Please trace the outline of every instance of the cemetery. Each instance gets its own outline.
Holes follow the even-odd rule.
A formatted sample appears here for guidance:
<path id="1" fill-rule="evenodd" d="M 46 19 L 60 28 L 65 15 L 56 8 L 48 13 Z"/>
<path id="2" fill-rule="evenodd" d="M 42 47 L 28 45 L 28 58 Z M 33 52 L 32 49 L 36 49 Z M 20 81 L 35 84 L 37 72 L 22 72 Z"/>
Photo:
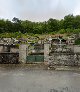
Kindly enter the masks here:
<path id="1" fill-rule="evenodd" d="M 43 39 L 45 40 L 38 40 L 38 42 L 34 43 L 28 43 L 28 39 L 24 40 L 23 39 L 9 38 L 1 38 L 0 41 L 0 64 L 38 64 L 43 63 L 43 64 L 48 66 L 49 67 L 53 67 L 57 65 L 58 66 L 80 66 L 80 45 L 75 45 L 75 37 L 76 36 L 72 37 L 71 36 L 66 39 L 65 38 L 61 36 L 54 37 L 48 36 L 50 37 Z"/>

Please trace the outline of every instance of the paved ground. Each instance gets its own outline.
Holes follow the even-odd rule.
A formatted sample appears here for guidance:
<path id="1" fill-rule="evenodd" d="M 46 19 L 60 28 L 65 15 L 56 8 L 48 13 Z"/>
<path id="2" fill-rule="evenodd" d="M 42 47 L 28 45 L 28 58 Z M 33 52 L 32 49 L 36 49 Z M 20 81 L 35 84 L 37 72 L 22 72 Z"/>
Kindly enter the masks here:
<path id="1" fill-rule="evenodd" d="M 8 70 L 10 69 L 6 70 L 2 69 L 4 70 L 0 70 L 0 92 L 80 92 L 80 72 L 63 71 L 59 71 L 47 70 L 25 70 L 23 69 L 19 70 L 21 69 L 17 70 L 19 69 L 15 70 L 14 69 Z"/>

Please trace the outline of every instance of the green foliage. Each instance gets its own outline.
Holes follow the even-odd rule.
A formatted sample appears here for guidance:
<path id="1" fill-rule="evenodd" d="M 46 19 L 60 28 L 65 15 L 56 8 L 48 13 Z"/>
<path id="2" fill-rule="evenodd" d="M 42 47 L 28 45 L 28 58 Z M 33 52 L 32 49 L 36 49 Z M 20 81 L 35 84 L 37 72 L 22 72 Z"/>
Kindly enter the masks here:
<path id="1" fill-rule="evenodd" d="M 58 33 L 62 34 L 66 33 L 66 30 L 65 29 L 61 29 L 61 31 L 60 29 Z"/>
<path id="2" fill-rule="evenodd" d="M 26 34 L 29 34 L 33 36 L 33 34 L 49 34 L 62 33 L 60 34 L 68 33 L 66 34 L 73 33 L 79 33 L 80 31 L 80 15 L 75 16 L 71 15 L 68 15 L 64 17 L 64 19 L 59 20 L 51 18 L 47 21 L 41 22 L 32 22 L 27 20 L 21 21 L 23 20 L 19 20 L 19 19 L 14 17 L 12 20 L 12 21 L 1 19 L 0 20 L 0 32 L 4 38 L 4 34 L 5 33 L 8 33 L 6 34 L 5 35 L 7 36 L 5 37 L 10 37 L 12 36 L 17 37 L 19 38 L 23 36 L 22 34 L 25 34 L 24 37 L 28 35 Z"/>
<path id="3" fill-rule="evenodd" d="M 59 29 L 59 21 L 55 19 L 50 18 L 47 23 L 48 23 L 47 26 L 48 32 L 58 31 Z"/>
<path id="4" fill-rule="evenodd" d="M 64 29 L 71 28 L 69 29 L 74 29 L 74 19 L 75 19 L 73 15 L 68 15 L 64 17 L 63 25 Z"/>
<path id="5" fill-rule="evenodd" d="M 78 40 L 75 40 L 75 45 L 80 45 L 80 39 L 76 39 Z"/>

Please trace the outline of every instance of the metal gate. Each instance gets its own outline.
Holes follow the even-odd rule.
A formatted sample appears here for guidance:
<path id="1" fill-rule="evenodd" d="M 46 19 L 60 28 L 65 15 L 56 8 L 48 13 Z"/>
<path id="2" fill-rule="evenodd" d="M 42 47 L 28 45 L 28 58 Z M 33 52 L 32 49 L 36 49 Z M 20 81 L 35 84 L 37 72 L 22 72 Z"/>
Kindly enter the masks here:
<path id="1" fill-rule="evenodd" d="M 30 55 L 28 56 L 27 57 L 27 63 L 31 63 L 38 62 L 44 62 L 44 55 Z"/>

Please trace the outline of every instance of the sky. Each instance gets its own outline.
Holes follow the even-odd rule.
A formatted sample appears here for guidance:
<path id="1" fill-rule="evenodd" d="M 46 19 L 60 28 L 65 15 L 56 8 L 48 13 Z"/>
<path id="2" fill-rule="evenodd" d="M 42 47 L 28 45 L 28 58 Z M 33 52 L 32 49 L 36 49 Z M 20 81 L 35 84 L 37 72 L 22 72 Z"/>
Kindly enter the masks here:
<path id="1" fill-rule="evenodd" d="M 80 15 L 80 0 L 0 0 L 0 18 L 3 19 L 1 18 L 12 20 L 13 17 L 16 17 L 20 19 L 25 20 L 38 21 L 36 22 L 41 21 L 46 21 L 50 18 L 59 19 L 63 19 L 64 17 L 65 16 L 69 14 L 78 15 Z"/>

